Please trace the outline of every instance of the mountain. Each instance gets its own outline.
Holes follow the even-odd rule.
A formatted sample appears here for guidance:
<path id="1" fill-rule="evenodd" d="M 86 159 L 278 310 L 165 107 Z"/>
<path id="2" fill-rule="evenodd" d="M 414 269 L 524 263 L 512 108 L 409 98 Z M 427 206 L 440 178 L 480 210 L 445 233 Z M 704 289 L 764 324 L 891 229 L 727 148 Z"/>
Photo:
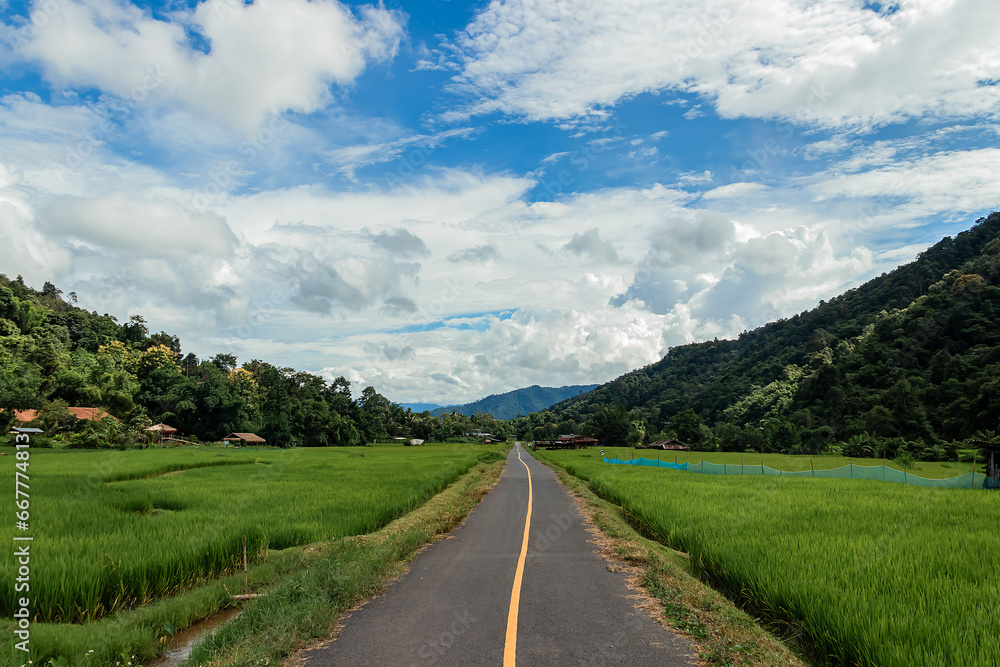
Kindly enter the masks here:
<path id="1" fill-rule="evenodd" d="M 550 419 L 556 424 L 584 423 L 604 408 L 622 404 L 647 433 L 682 432 L 697 445 L 740 451 L 745 449 L 810 452 L 853 437 L 854 449 L 892 454 L 907 445 L 914 451 L 936 448 L 937 456 L 946 442 L 972 438 L 977 431 L 997 429 L 1000 412 L 1000 213 L 994 213 L 953 238 L 947 237 L 919 255 L 917 259 L 807 311 L 740 335 L 737 340 L 715 340 L 672 348 L 661 361 L 624 375 L 582 396 L 572 397 L 552 407 Z"/>
<path id="2" fill-rule="evenodd" d="M 565 386 L 556 388 L 535 385 L 501 394 L 491 395 L 480 400 L 462 405 L 445 407 L 434 410 L 430 413 L 436 417 L 453 412 L 469 416 L 476 412 L 488 412 L 498 419 L 510 419 L 540 411 L 568 398 L 589 392 L 599 385 L 581 385 Z"/>
<path id="3" fill-rule="evenodd" d="M 421 403 L 402 403 L 398 405 L 405 409 L 410 409 L 413 413 L 418 413 L 435 410 L 444 407 L 439 404 L 431 403 Z"/>

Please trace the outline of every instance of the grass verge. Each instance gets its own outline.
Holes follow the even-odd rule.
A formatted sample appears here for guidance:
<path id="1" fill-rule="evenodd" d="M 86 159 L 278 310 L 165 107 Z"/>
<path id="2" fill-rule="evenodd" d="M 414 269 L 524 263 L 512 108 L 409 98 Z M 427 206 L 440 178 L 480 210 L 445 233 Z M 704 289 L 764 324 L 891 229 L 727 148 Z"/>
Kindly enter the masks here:
<path id="1" fill-rule="evenodd" d="M 574 476 L 553 462 L 541 457 L 535 457 L 554 471 L 563 485 L 578 498 L 585 513 L 608 541 L 605 550 L 610 548 L 612 556 L 629 564 L 633 569 L 632 583 L 659 603 L 661 621 L 675 631 L 691 637 L 697 645 L 701 662 L 714 667 L 803 667 L 807 664 L 790 649 L 724 596 L 703 583 L 693 575 L 687 555 L 644 537 L 634 529 L 622 508 L 597 496 L 586 482 Z"/>

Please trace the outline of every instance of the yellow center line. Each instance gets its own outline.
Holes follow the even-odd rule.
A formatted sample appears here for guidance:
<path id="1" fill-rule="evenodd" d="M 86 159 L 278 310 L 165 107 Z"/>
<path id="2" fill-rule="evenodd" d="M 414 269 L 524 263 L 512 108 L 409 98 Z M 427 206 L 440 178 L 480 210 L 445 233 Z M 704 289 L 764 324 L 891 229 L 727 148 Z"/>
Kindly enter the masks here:
<path id="1" fill-rule="evenodd" d="M 518 613 L 521 586 L 528 545 L 530 524 L 532 509 L 532 486 L 530 470 L 521 457 L 520 449 L 518 445 L 518 457 L 528 474 L 528 504 L 522 543 L 515 576 L 508 615 L 507 628 L 503 663 L 503 667 L 515 667 Z"/>

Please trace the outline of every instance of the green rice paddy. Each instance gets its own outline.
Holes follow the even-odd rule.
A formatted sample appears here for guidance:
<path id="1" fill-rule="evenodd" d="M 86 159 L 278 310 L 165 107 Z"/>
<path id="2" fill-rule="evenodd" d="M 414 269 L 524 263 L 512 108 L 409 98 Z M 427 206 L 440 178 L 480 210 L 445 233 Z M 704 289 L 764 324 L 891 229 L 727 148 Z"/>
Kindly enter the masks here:
<path id="1" fill-rule="evenodd" d="M 936 666 L 993 667 L 1000 653 L 1000 494 L 985 490 L 929 489 L 874 481 L 775 477 L 717 477 L 672 470 L 604 464 L 598 451 L 538 452 L 589 482 L 599 494 L 621 506 L 642 531 L 675 548 L 689 553 L 694 571 L 785 632 L 801 638 L 822 663 L 892 667 Z"/>
<path id="2" fill-rule="evenodd" d="M 479 461 L 485 448 L 450 444 L 410 448 L 399 446 L 244 451 L 214 447 L 121 451 L 31 450 L 30 467 L 31 605 L 34 621 L 82 623 L 166 596 L 241 567 L 244 534 L 251 562 L 266 557 L 267 551 L 374 531 L 426 501 Z M 2 612 L 10 618 L 15 608 L 15 587 L 5 585 L 0 593 Z M 0 559 L 0 575 L 6 582 L 15 579 L 15 559 Z M 8 545 L 15 532 L 12 520 L 2 530 Z M 11 463 L 9 479 L 13 480 L 13 455 L 0 460 Z"/>

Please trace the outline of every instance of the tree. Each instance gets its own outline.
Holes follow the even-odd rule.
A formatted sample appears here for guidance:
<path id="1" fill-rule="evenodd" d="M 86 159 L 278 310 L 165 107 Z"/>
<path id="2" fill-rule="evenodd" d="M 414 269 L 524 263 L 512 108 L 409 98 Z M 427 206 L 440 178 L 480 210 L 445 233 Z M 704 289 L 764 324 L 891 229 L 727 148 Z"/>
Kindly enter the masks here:
<path id="1" fill-rule="evenodd" d="M 596 412 L 586 424 L 586 429 L 592 436 L 597 437 L 604 446 L 629 446 L 638 443 L 638 431 L 634 429 L 633 423 L 628 411 L 624 404 L 619 403 L 612 406 L 605 406 Z"/>
<path id="2" fill-rule="evenodd" d="M 163 345 L 157 345 L 148 348 L 138 355 L 137 370 L 137 376 L 141 379 L 145 378 L 154 371 L 162 368 L 169 367 L 179 373 L 180 369 L 177 363 L 177 353 L 170 347 Z"/>
<path id="3" fill-rule="evenodd" d="M 233 394 L 239 397 L 242 402 L 239 417 L 240 428 L 235 430 L 255 430 L 259 424 L 261 399 L 260 387 L 253 373 L 243 367 L 229 373 L 228 378 Z"/>
<path id="4" fill-rule="evenodd" d="M 369 423 L 371 431 L 372 438 L 376 440 L 380 440 L 386 437 L 386 423 L 389 411 L 389 401 L 383 396 L 375 391 L 373 387 L 369 386 L 364 388 L 360 402 L 361 407 L 363 411 L 370 419 Z"/>
<path id="5" fill-rule="evenodd" d="M 210 361 L 214 364 L 221 370 L 228 373 L 237 368 L 237 357 L 232 354 L 225 354 L 221 353 L 213 356 Z"/>
<path id="6" fill-rule="evenodd" d="M 339 376 L 331 383 L 330 388 L 331 392 L 336 395 L 345 396 L 349 399 L 351 398 L 350 382 L 342 376 Z"/>
<path id="7" fill-rule="evenodd" d="M 702 419 L 693 409 L 689 408 L 674 415 L 670 420 L 668 424 L 668 428 L 677 435 L 678 440 L 693 447 L 701 443 L 702 435 Z"/>
<path id="8" fill-rule="evenodd" d="M 789 454 L 796 453 L 801 444 L 800 430 L 783 416 L 782 418 L 769 420 L 765 426 L 765 451 L 784 453 Z"/>
<path id="9" fill-rule="evenodd" d="M 145 318 L 140 315 L 132 315 L 127 323 L 122 326 L 121 333 L 121 338 L 122 342 L 134 347 L 142 346 L 148 335 L 148 329 Z"/>
<path id="10" fill-rule="evenodd" d="M 58 432 L 72 428 L 78 421 L 77 417 L 69 411 L 67 401 L 58 400 L 50 402 L 43 406 L 39 413 L 37 420 L 40 422 L 44 431 L 46 436 L 51 436 Z"/>
<path id="11" fill-rule="evenodd" d="M 180 356 L 181 350 L 181 345 L 179 337 L 175 335 L 171 335 L 163 331 L 156 334 L 151 334 L 145 344 L 146 348 L 157 346 L 165 346 L 172 350 L 176 355 Z"/>

